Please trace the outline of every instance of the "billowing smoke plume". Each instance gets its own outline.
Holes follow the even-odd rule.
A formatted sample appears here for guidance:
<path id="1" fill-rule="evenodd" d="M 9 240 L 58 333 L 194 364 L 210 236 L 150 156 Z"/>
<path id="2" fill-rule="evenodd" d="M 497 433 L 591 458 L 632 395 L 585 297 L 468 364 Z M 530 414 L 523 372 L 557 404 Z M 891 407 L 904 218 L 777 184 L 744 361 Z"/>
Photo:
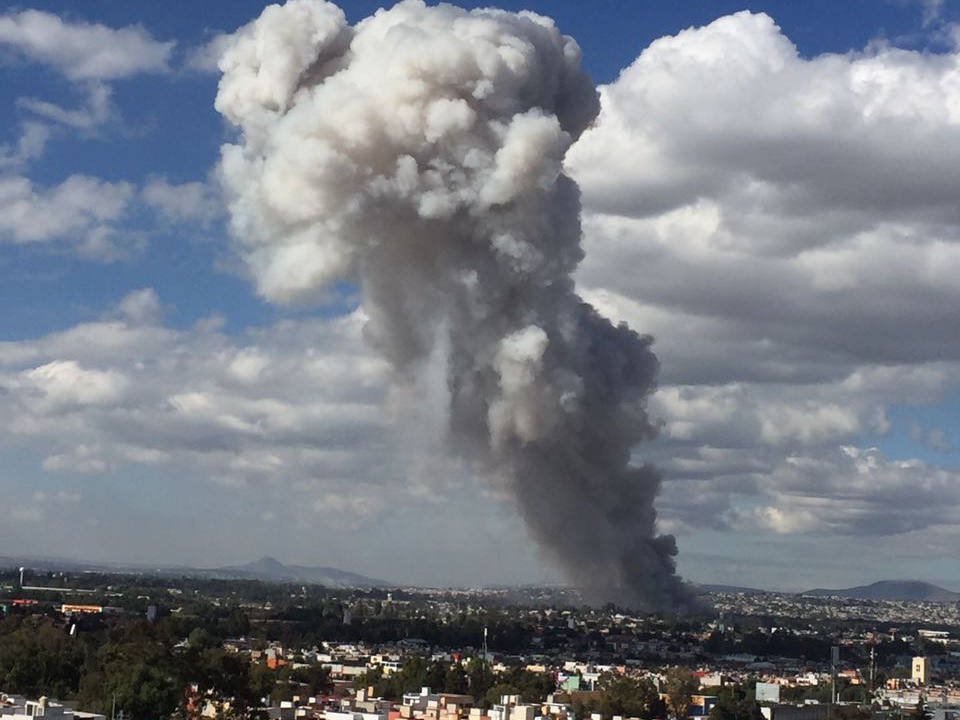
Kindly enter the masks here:
<path id="1" fill-rule="evenodd" d="M 438 342 L 447 349 L 450 446 L 507 487 L 535 540 L 592 599 L 652 609 L 676 606 L 685 592 L 674 571 L 675 539 L 656 535 L 654 501 L 661 482 L 655 469 L 631 465 L 631 448 L 654 431 L 644 409 L 658 366 L 649 341 L 623 325 L 613 326 L 575 293 L 571 276 L 582 257 L 578 186 L 562 172 L 564 152 L 598 114 L 598 95 L 580 67 L 580 48 L 548 19 L 533 14 L 436 6 L 408 0 L 351 27 L 337 6 L 320 0 L 294 0 L 266 8 L 259 19 L 238 32 L 222 59 L 217 109 L 242 130 L 240 143 L 223 147 L 221 173 L 229 196 L 233 230 L 263 296 L 272 301 L 293 302 L 320 298 L 325 287 L 343 278 L 359 285 L 368 319 L 368 340 L 405 377 L 417 372 Z"/>

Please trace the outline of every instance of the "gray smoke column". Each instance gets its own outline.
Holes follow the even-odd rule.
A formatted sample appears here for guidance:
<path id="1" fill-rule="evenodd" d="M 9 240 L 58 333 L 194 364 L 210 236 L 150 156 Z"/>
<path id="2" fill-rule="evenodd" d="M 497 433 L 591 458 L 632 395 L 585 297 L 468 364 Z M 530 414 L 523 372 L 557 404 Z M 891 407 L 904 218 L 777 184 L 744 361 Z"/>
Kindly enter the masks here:
<path id="1" fill-rule="evenodd" d="M 265 299 L 283 303 L 319 300 L 331 283 L 346 279 L 361 288 L 369 343 L 392 363 L 399 378 L 415 376 L 435 347 L 448 348 L 449 443 L 510 493 L 532 536 L 591 599 L 653 610 L 674 607 L 685 599 L 684 585 L 675 574 L 675 539 L 656 534 L 654 500 L 661 482 L 654 468 L 631 465 L 631 450 L 654 432 L 644 408 L 659 365 L 647 338 L 605 319 L 575 293 L 572 275 L 582 257 L 579 190 L 561 167 L 565 151 L 599 113 L 598 95 L 580 68 L 580 48 L 548 19 L 531 13 L 463 9 L 408 0 L 350 27 L 339 7 L 321 0 L 293 0 L 266 8 L 259 19 L 237 32 L 219 64 L 223 72 L 215 107 L 240 130 L 238 143 L 223 146 L 221 168 L 237 244 Z"/>

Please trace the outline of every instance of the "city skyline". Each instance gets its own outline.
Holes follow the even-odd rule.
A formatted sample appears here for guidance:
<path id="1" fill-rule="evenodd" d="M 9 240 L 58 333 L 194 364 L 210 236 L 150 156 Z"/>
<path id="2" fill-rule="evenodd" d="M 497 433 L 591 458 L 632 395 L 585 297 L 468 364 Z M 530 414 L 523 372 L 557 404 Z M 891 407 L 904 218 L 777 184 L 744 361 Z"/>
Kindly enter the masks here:
<path id="1" fill-rule="evenodd" d="M 583 191 L 585 258 L 576 274 L 579 292 L 607 316 L 653 336 L 661 374 L 649 410 L 661 425 L 658 439 L 637 446 L 634 461 L 655 463 L 664 475 L 658 527 L 677 536 L 679 573 L 689 580 L 790 590 L 857 585 L 882 579 L 920 579 L 958 590 L 960 479 L 956 452 L 960 345 L 956 322 L 960 169 L 960 34 L 954 2 L 844 2 L 678 3 L 662 9 L 615 2 L 595 9 L 570 2 L 503 3 L 553 16 L 583 49 L 583 65 L 601 89 L 601 116 L 567 154 L 565 167 Z M 228 565 L 270 554 L 292 564 L 333 566 L 399 583 L 442 585 L 554 582 L 562 577 L 530 543 L 513 506 L 471 467 L 444 454 L 440 438 L 443 377 L 427 374 L 416 414 L 389 381 L 386 364 L 364 344 L 357 292 L 346 284 L 294 307 L 262 301 L 231 240 L 216 175 L 220 147 L 235 137 L 213 108 L 223 36 L 258 16 L 262 3 L 209 2 L 187 17 L 162 3 L 29 4 L 0 14 L 0 107 L 7 117 L 0 140 L 0 255 L 7 315 L 0 327 L 0 489 L 5 499 L 0 534 L 5 553 L 147 564 Z M 358 1 L 343 8 L 355 24 L 379 4 Z"/>

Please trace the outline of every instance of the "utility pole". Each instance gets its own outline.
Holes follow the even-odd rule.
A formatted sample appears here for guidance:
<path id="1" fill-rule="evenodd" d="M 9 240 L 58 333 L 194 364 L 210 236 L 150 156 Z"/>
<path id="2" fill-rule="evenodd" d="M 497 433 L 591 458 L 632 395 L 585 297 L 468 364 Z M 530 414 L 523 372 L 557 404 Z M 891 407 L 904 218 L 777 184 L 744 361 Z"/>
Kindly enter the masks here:
<path id="1" fill-rule="evenodd" d="M 487 626 L 484 626 L 483 631 L 482 656 L 481 665 L 481 676 L 484 683 L 490 682 L 492 685 L 492 681 L 488 673 L 488 630 Z"/>
<path id="2" fill-rule="evenodd" d="M 835 704 L 837 702 L 836 689 L 836 667 L 839 662 L 839 646 L 831 646 L 831 704 Z"/>

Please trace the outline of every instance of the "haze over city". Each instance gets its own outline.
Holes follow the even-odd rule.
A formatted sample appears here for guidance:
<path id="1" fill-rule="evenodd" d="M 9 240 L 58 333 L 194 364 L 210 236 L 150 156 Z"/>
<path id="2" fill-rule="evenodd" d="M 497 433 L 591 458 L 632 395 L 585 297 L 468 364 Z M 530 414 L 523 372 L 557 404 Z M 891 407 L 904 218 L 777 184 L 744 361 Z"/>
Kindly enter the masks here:
<path id="1" fill-rule="evenodd" d="M 666 577 L 660 598 L 674 598 L 666 536 L 676 537 L 677 574 L 687 580 L 792 590 L 914 577 L 958 590 L 960 478 L 956 452 L 960 344 L 956 316 L 960 233 L 960 32 L 954 3 L 897 1 L 646 3 L 505 2 L 556 19 L 520 26 L 562 90 L 528 101 L 533 83 L 482 95 L 493 113 L 519 97 L 537 109 L 509 153 L 490 153 L 501 168 L 536 166 L 541 175 L 497 174 L 476 193 L 491 207 L 515 200 L 517 183 L 560 188 L 514 227 L 538 227 L 554 288 L 573 270 L 577 293 L 601 313 L 582 317 L 568 353 L 550 354 L 552 388 L 574 375 L 573 392 L 604 386 L 575 349 L 599 338 L 636 365 L 601 408 L 591 405 L 572 423 L 611 441 L 610 478 L 626 472 L 616 448 L 633 446 L 632 466 L 652 463 L 663 477 L 657 497 L 652 473 L 636 514 L 609 536 L 567 508 L 592 508 L 598 486 L 553 497 L 547 484 L 519 485 L 496 478 L 538 476 L 544 466 L 518 454 L 543 418 L 520 410 L 538 333 L 521 329 L 486 342 L 483 322 L 448 333 L 423 352 L 424 331 L 384 338 L 392 266 L 372 249 L 356 271 L 334 267 L 359 231 L 350 213 L 359 192 L 340 175 L 321 176 L 295 123 L 257 114 L 275 102 L 310 118 L 300 96 L 283 97 L 284 65 L 267 90 L 245 85 L 263 47 L 298 47 L 284 24 L 232 36 L 264 10 L 262 3 L 217 1 L 179 10 L 167 4 L 100 0 L 19 5 L 0 14 L 0 242 L 4 312 L 0 350 L 0 545 L 5 553 L 145 564 L 229 565 L 271 554 L 287 563 L 333 566 L 398 583 L 452 585 L 564 582 L 596 554 L 595 538 L 652 548 L 645 577 Z M 357 95 L 313 95 L 356 102 L 316 107 L 348 152 L 382 153 L 350 113 L 376 95 L 377 70 L 390 89 L 391 55 L 371 40 L 346 52 L 349 37 L 377 37 L 373 2 L 350 2 L 327 47 Z M 319 217 L 341 234 L 324 260 L 274 248 L 273 238 L 297 238 L 320 195 L 295 195 L 305 185 L 344 197 Z M 446 336 L 455 348 L 498 348 L 499 395 L 463 389 L 483 366 L 448 384 Z M 285 161 L 290 216 L 252 205 L 263 157 Z M 455 445 L 478 445 L 469 408 L 492 408 L 482 451 L 449 452 L 449 392 L 477 401 L 454 412 Z M 466 267 L 449 258 L 409 271 L 446 302 L 473 300 L 448 293 L 446 270 Z M 562 329 L 579 299 L 567 287 L 562 295 L 524 299 Z M 367 205 L 385 231 L 420 240 L 389 204 Z M 443 204 L 463 201 L 424 193 L 413 180 L 420 215 L 445 219 Z M 367 198 L 396 200 L 408 181 L 399 171 Z M 380 17 L 437 18 L 430 7 L 410 1 Z M 496 238 L 507 221 L 473 214 L 469 224 Z M 458 118 L 433 118 L 423 135 L 448 133 Z M 541 168 L 523 140 L 548 137 Z M 505 398 L 510 363 L 518 365 L 517 400 Z M 582 192 L 582 239 L 577 236 L 575 196 L 568 175 Z M 420 352 L 423 368 L 403 379 L 404 359 Z M 621 408 L 643 399 L 623 435 Z M 521 264 L 534 255 L 503 245 Z"/>

